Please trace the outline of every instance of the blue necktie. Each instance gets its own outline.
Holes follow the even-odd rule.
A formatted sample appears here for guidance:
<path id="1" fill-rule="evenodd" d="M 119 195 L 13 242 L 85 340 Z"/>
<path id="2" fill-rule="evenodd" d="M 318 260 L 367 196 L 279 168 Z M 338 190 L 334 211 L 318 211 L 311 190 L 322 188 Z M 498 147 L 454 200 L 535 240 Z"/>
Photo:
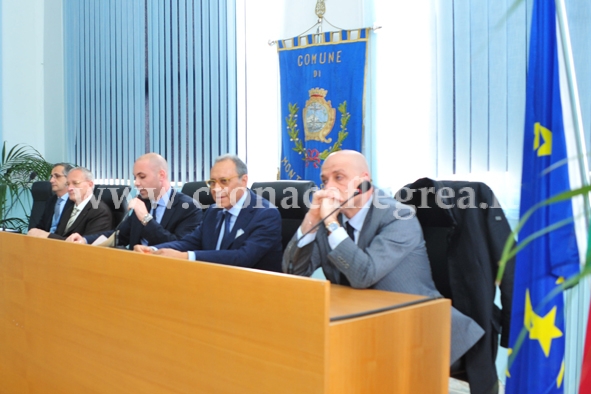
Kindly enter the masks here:
<path id="1" fill-rule="evenodd" d="M 50 233 L 55 233 L 56 230 L 58 225 L 61 214 L 61 212 L 60 207 L 64 200 L 62 198 L 58 198 L 55 205 L 54 209 L 54 213 L 50 229 Z"/>
<path id="2" fill-rule="evenodd" d="M 224 244 L 230 233 L 230 221 L 232 217 L 232 214 L 229 212 L 227 211 L 223 214 L 225 214 L 224 223 L 224 235 L 222 240 L 222 244 Z"/>

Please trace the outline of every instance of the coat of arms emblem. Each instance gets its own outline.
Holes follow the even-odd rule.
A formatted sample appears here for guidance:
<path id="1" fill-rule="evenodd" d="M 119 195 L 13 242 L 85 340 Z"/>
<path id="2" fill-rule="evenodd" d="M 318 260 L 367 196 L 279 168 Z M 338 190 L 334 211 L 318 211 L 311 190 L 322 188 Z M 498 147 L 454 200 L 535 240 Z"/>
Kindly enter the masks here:
<path id="1" fill-rule="evenodd" d="M 306 141 L 318 141 L 326 143 L 330 143 L 333 139 L 325 137 L 333 130 L 336 116 L 336 109 L 331 107 L 331 102 L 326 100 L 327 90 L 319 88 L 314 88 L 309 90 L 310 99 L 307 101 L 303 111 L 305 138 Z"/>

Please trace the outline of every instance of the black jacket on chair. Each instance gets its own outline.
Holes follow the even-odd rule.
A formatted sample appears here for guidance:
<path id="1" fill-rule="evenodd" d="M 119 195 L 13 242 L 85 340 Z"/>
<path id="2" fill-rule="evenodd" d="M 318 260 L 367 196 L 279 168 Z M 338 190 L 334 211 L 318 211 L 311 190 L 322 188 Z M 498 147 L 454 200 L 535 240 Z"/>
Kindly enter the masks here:
<path id="1" fill-rule="evenodd" d="M 508 263 L 500 286 L 502 311 L 494 303 L 496 287 L 495 280 L 503 247 L 511 232 L 508 222 L 491 189 L 482 182 L 438 181 L 422 178 L 398 192 L 396 196 L 400 201 L 417 206 L 417 216 L 423 229 L 436 286 L 445 297 L 451 298 L 453 306 L 476 321 L 485 331 L 485 335 L 463 356 L 465 375 L 458 377 L 469 382 L 471 393 L 489 393 L 495 389 L 498 380 L 495 363 L 500 332 L 502 346 L 507 347 L 509 337 L 513 286 L 514 258 Z M 414 190 L 411 198 L 408 193 L 408 188 Z M 423 195 L 429 191 L 425 200 Z"/>

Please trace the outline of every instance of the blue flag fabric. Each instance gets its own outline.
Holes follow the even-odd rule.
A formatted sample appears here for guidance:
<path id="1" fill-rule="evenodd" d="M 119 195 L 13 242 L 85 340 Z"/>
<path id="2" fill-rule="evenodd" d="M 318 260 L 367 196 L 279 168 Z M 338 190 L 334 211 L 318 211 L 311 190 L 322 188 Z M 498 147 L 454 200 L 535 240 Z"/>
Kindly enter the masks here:
<path id="1" fill-rule="evenodd" d="M 322 163 L 330 153 L 343 149 L 361 151 L 363 123 L 363 108 L 367 45 L 369 28 L 351 31 L 329 32 L 279 41 L 278 46 L 280 65 L 282 132 L 281 179 L 300 179 L 313 180 L 317 185 L 321 185 L 319 174 Z"/>
<path id="2" fill-rule="evenodd" d="M 563 278 L 567 278 L 579 272 L 579 258 L 574 227 L 571 223 L 534 240 L 517 254 L 516 261 L 510 341 L 510 356 L 514 359 L 507 372 L 506 393 L 563 393 L 565 334 L 564 304 L 562 292 L 549 300 L 548 295 Z M 520 217 L 535 204 L 570 188 L 568 166 L 560 165 L 550 171 L 549 167 L 567 158 L 567 153 L 560 94 L 555 11 L 555 1 L 535 0 L 533 7 L 527 86 L 522 182 Z M 519 234 L 519 239 L 523 240 L 534 233 L 573 215 L 571 201 L 539 208 L 526 223 Z"/>

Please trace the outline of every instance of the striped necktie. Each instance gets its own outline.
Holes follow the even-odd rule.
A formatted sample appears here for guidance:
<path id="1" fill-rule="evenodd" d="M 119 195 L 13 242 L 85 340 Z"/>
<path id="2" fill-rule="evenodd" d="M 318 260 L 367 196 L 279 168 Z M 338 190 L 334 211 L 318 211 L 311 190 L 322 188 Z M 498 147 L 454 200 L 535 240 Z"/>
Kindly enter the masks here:
<path id="1" fill-rule="evenodd" d="M 72 211 L 71 215 L 66 226 L 66 227 L 65 231 L 68 232 L 68 231 L 75 221 L 78 215 L 79 209 L 76 207 L 74 207 Z"/>

